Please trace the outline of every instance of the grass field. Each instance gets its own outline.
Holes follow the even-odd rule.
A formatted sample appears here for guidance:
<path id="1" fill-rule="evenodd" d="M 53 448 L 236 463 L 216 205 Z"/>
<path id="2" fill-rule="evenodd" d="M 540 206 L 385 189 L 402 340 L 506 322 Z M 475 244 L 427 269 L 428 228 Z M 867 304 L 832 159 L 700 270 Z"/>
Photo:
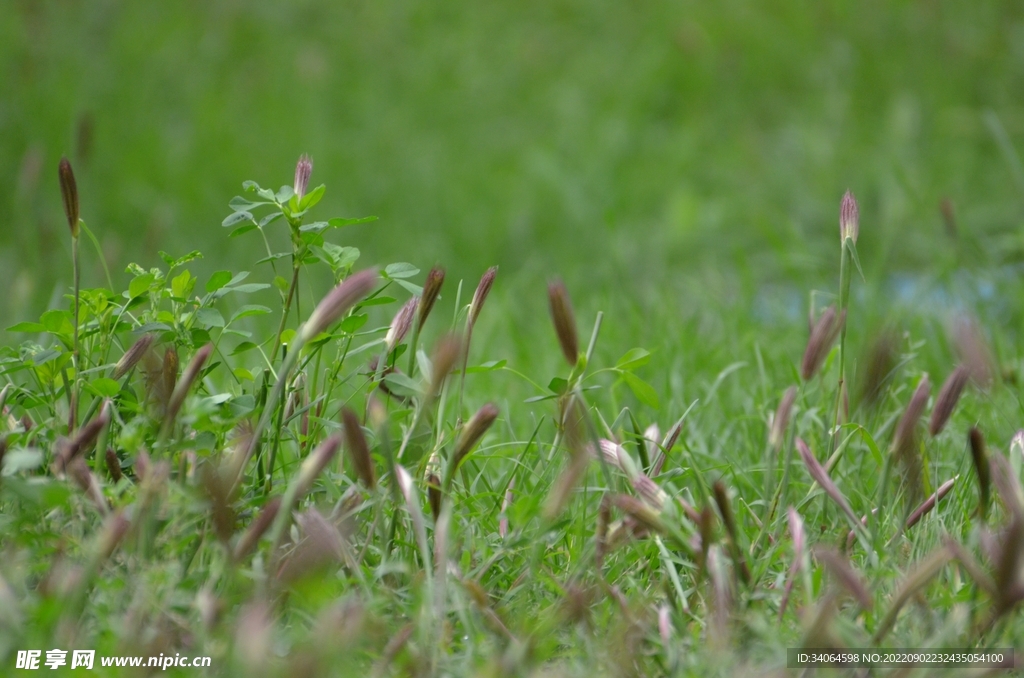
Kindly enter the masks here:
<path id="1" fill-rule="evenodd" d="M 151 3 L 13 3 L 0 20 L 0 264 L 8 283 L 0 307 L 0 673 L 17 675 L 18 650 L 94 649 L 100 675 L 138 674 L 98 664 L 111 656 L 211 657 L 210 668 L 168 667 L 172 675 L 788 675 L 786 648 L 1024 648 L 1024 475 L 1021 257 L 1024 253 L 1024 12 L 1014 3 L 503 3 L 216 3 L 197 6 Z M 848 188 L 857 196 L 859 235 L 840 237 L 840 201 Z M 294 174 L 300 153 L 314 156 L 309 182 Z"/>

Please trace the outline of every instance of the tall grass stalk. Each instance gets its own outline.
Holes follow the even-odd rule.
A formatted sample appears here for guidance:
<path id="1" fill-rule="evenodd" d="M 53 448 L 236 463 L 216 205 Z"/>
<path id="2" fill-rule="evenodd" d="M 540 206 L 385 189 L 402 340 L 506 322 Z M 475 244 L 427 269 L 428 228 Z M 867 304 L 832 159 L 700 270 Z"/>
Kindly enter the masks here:
<path id="1" fill-rule="evenodd" d="M 843 319 L 847 314 L 852 273 L 851 267 L 856 256 L 855 248 L 859 229 L 857 202 L 848 190 L 841 201 L 840 220 L 841 251 L 838 313 Z M 837 438 L 844 391 L 847 323 L 843 321 L 840 326 L 838 365 L 839 374 L 836 395 L 835 413 L 833 426 L 829 433 L 829 457 L 834 453 Z"/>

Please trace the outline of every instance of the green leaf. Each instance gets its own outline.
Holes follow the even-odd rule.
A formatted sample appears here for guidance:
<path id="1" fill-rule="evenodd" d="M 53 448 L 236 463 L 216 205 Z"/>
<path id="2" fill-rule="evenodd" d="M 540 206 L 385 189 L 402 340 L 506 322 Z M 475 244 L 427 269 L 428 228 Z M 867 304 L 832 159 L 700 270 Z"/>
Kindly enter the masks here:
<path id="1" fill-rule="evenodd" d="M 411 263 L 403 262 L 389 264 L 384 271 L 386 277 L 394 279 L 413 277 L 421 271 Z"/>
<path id="2" fill-rule="evenodd" d="M 202 346 L 211 341 L 211 337 L 207 329 L 200 327 L 193 327 L 189 332 L 193 347 L 197 349 Z M 207 372 L 212 371 L 217 363 L 212 364 L 214 365 L 209 365 L 205 368 Z"/>
<path id="3" fill-rule="evenodd" d="M 419 382 L 415 381 L 406 375 L 401 373 L 396 372 L 386 376 L 383 381 L 385 382 L 390 390 L 398 395 L 407 396 L 418 396 L 423 394 L 422 386 Z"/>
<path id="4" fill-rule="evenodd" d="M 467 367 L 466 372 L 467 374 L 488 372 L 503 369 L 506 365 L 508 360 L 500 360 L 496 361 L 489 361 L 477 366 Z"/>
<path id="5" fill-rule="evenodd" d="M 222 328 L 226 325 L 223 317 L 219 310 L 212 308 L 201 308 L 196 311 L 196 320 L 206 327 L 215 327 Z"/>
<path id="6" fill-rule="evenodd" d="M 228 237 L 233 238 L 241 235 L 248 232 L 256 229 L 258 227 L 252 223 L 246 223 L 231 232 Z"/>
<path id="7" fill-rule="evenodd" d="M 237 418 L 247 415 L 255 409 L 255 398 L 250 394 L 244 394 L 231 399 L 230 404 L 233 416 Z M 254 380 L 250 372 L 247 377 L 250 381 Z"/>
<path id="8" fill-rule="evenodd" d="M 241 354 L 251 350 L 257 347 L 255 343 L 248 341 L 243 341 L 234 348 L 229 355 L 233 356 Z"/>
<path id="9" fill-rule="evenodd" d="M 53 334 L 62 335 L 71 335 L 73 331 L 72 317 L 69 311 L 58 309 L 54 309 L 44 312 L 40 319 L 45 330 Z"/>
<path id="10" fill-rule="evenodd" d="M 344 247 L 328 242 L 324 242 L 322 246 L 310 246 L 310 250 L 316 253 L 321 259 L 329 264 L 334 271 L 344 270 L 351 266 L 359 259 L 360 251 L 354 247 Z"/>
<path id="11" fill-rule="evenodd" d="M 172 269 L 190 262 L 194 260 L 203 258 L 202 253 L 198 250 L 194 250 L 177 259 L 171 257 L 171 255 L 161 251 L 159 254 L 168 265 Z"/>
<path id="12" fill-rule="evenodd" d="M 279 219 L 285 215 L 280 211 L 276 211 L 268 214 L 261 218 L 258 225 L 261 229 Z"/>
<path id="13" fill-rule="evenodd" d="M 861 266 L 857 252 L 855 243 L 850 239 L 846 239 L 844 242 L 851 256 L 853 262 L 863 282 L 866 282 Z"/>
<path id="14" fill-rule="evenodd" d="M 171 291 L 174 298 L 181 300 L 187 299 L 195 285 L 195 280 L 188 269 L 187 269 L 171 280 Z"/>
<path id="15" fill-rule="evenodd" d="M 247 317 L 268 314 L 272 312 L 268 307 L 257 305 L 244 305 L 235 312 L 231 317 L 228 324 L 232 324 L 237 320 Z"/>
<path id="16" fill-rule="evenodd" d="M 659 400 L 656 392 L 652 386 L 631 372 L 625 371 L 621 371 L 620 375 L 637 399 L 642 403 L 655 409 L 660 407 Z"/>
<path id="17" fill-rule="evenodd" d="M 328 221 L 329 226 L 332 228 L 340 228 L 352 225 L 375 221 L 379 218 L 375 216 L 366 216 L 368 217 L 356 218 L 333 218 Z"/>
<path id="18" fill-rule="evenodd" d="M 47 363 L 63 355 L 61 352 L 53 349 L 48 349 L 29 356 L 28 360 L 35 366 L 39 366 Z"/>
<path id="19" fill-rule="evenodd" d="M 268 201 L 272 202 L 276 202 L 276 196 L 274 192 L 270 189 L 257 187 L 257 194 L 261 197 Z"/>
<path id="20" fill-rule="evenodd" d="M 19 471 L 24 471 L 35 470 L 41 466 L 44 458 L 42 453 L 39 449 L 31 448 L 23 448 L 9 451 L 3 458 L 3 473 L 6 475 L 15 473 Z"/>
<path id="21" fill-rule="evenodd" d="M 303 225 L 299 227 L 300 232 L 314 232 L 319 233 L 327 229 L 329 225 L 328 222 L 323 221 L 319 221 Z"/>
<path id="22" fill-rule="evenodd" d="M 230 227 L 235 226 L 244 222 L 250 222 L 255 224 L 254 218 L 251 212 L 245 211 L 239 211 L 231 214 L 222 221 L 222 227 Z"/>
<path id="23" fill-rule="evenodd" d="M 422 286 L 410 282 L 406 280 L 399 279 L 394 281 L 397 284 L 408 291 L 414 296 L 422 296 Z"/>
<path id="24" fill-rule="evenodd" d="M 368 314 L 357 314 L 355 315 L 351 315 L 342 320 L 342 321 L 339 325 L 339 329 L 344 332 L 353 333 L 357 331 L 365 325 L 368 320 Z"/>
<path id="25" fill-rule="evenodd" d="M 85 387 L 99 397 L 108 398 L 113 398 L 120 392 L 121 388 L 120 384 L 116 381 L 110 378 L 103 377 L 86 382 Z"/>
<path id="26" fill-rule="evenodd" d="M 251 382 L 255 382 L 254 376 L 249 370 L 243 367 L 236 367 L 233 371 L 234 375 L 240 380 L 247 380 Z"/>
<path id="27" fill-rule="evenodd" d="M 276 194 L 275 198 L 278 203 L 283 203 L 287 201 L 294 195 L 295 195 L 293 187 L 289 185 L 283 185 Z"/>
<path id="28" fill-rule="evenodd" d="M 554 393 L 560 395 L 564 394 L 568 387 L 568 383 L 566 379 L 558 377 L 554 377 L 549 383 L 548 388 Z"/>
<path id="29" fill-rule="evenodd" d="M 41 333 L 45 331 L 45 329 L 43 325 L 39 323 L 29 322 L 21 322 L 5 329 L 9 332 L 30 333 Z"/>
<path id="30" fill-rule="evenodd" d="M 271 204 L 267 201 L 257 201 L 241 196 L 234 196 L 227 205 L 235 211 L 247 211 L 262 205 Z"/>
<path id="31" fill-rule="evenodd" d="M 369 307 L 389 304 L 394 302 L 396 298 L 384 296 L 380 296 L 367 299 L 359 304 L 360 307 Z"/>
<path id="32" fill-rule="evenodd" d="M 325 192 L 325 185 L 321 184 L 305 195 L 299 204 L 300 211 L 305 211 L 310 209 L 320 202 Z"/>
<path id="33" fill-rule="evenodd" d="M 617 369 L 630 371 L 648 363 L 650 358 L 650 352 L 642 348 L 633 348 L 623 355 L 616 364 Z"/>
<path id="34" fill-rule="evenodd" d="M 172 331 L 173 328 L 168 324 L 161 322 L 150 322 L 138 327 L 136 331 L 140 334 L 150 332 L 167 332 Z"/>
<path id="35" fill-rule="evenodd" d="M 205 288 L 207 293 L 211 293 L 227 285 L 232 279 L 231 271 L 223 270 L 214 273 L 207 282 Z"/>
<path id="36" fill-rule="evenodd" d="M 289 256 L 293 253 L 289 252 L 278 252 L 262 258 L 256 261 L 257 265 L 264 263 L 281 259 Z"/>
<path id="37" fill-rule="evenodd" d="M 155 275 L 152 273 L 145 273 L 134 278 L 129 284 L 129 298 L 133 299 L 139 297 L 148 292 L 155 281 Z"/>
<path id="38" fill-rule="evenodd" d="M 270 284 L 252 283 L 248 283 L 227 288 L 229 291 L 242 293 L 246 294 L 256 292 L 270 287 Z"/>

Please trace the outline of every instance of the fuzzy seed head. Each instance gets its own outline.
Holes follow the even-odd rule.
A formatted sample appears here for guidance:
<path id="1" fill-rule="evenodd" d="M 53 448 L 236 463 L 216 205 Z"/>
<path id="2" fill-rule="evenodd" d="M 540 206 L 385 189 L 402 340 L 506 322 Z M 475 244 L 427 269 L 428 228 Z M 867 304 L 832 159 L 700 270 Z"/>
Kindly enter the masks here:
<path id="1" fill-rule="evenodd" d="M 968 370 L 971 380 L 981 388 L 986 388 L 991 385 L 995 362 L 984 335 L 978 323 L 973 318 L 960 318 L 954 326 L 954 341 L 962 363 Z"/>
<path id="2" fill-rule="evenodd" d="M 929 425 L 929 431 L 932 438 L 940 433 L 950 418 L 969 378 L 969 372 L 965 366 L 959 365 L 952 372 L 942 386 L 936 398 Z"/>
<path id="3" fill-rule="evenodd" d="M 912 448 L 915 437 L 915 428 L 926 406 L 930 393 L 930 382 L 927 374 L 923 374 L 895 430 L 892 446 L 893 450 L 902 453 Z"/>
<path id="4" fill-rule="evenodd" d="M 118 380 L 134 368 L 141 360 L 155 341 L 155 335 L 151 334 L 145 334 L 138 339 L 133 344 L 117 363 L 114 370 L 113 379 Z"/>
<path id="5" fill-rule="evenodd" d="M 128 519 L 121 511 L 107 515 L 97 540 L 97 558 L 99 562 L 103 562 L 111 556 L 128 531 L 130 524 Z"/>
<path id="6" fill-rule="evenodd" d="M 837 316 L 835 306 L 831 306 L 824 311 L 812 330 L 809 338 L 801 364 L 801 376 L 804 381 L 808 381 L 817 373 L 828 354 L 844 323 L 846 314 L 845 310 Z"/>
<path id="7" fill-rule="evenodd" d="M 298 200 L 302 200 L 306 193 L 313 168 L 313 164 L 311 159 L 307 154 L 303 154 L 299 159 L 296 165 L 293 189 Z"/>
<path id="8" fill-rule="evenodd" d="M 663 645 L 667 646 L 670 643 L 673 629 L 671 621 L 670 610 L 669 606 L 662 604 L 658 610 L 658 621 L 659 635 Z"/>
<path id="9" fill-rule="evenodd" d="M 857 202 L 851 191 L 847 190 L 842 199 L 840 213 L 840 228 L 841 240 L 844 241 L 849 238 L 856 244 L 859 232 L 859 211 Z"/>
<path id="10" fill-rule="evenodd" d="M 423 288 L 422 297 L 419 305 L 418 320 L 418 329 L 422 329 L 435 303 L 439 297 L 445 278 L 445 269 L 440 266 L 434 266 L 428 273 Z"/>
<path id="11" fill-rule="evenodd" d="M 611 496 L 611 501 L 613 505 L 621 510 L 629 516 L 648 529 L 655 532 L 664 532 L 664 526 L 661 520 L 661 512 L 652 508 L 647 504 L 629 495 L 617 494 Z"/>
<path id="12" fill-rule="evenodd" d="M 76 458 L 81 456 L 93 446 L 104 428 L 109 424 L 111 416 L 111 404 L 108 398 L 103 404 L 98 414 L 90 421 L 78 429 L 74 437 L 62 446 L 56 457 L 55 464 L 58 471 L 64 472 Z"/>
<path id="13" fill-rule="evenodd" d="M 386 335 L 385 342 L 388 354 L 392 351 L 400 344 L 407 334 L 411 327 L 414 320 L 419 302 L 419 297 L 412 297 L 398 312 L 395 316 Z"/>
<path id="14" fill-rule="evenodd" d="M 944 197 L 940 202 L 940 211 L 942 215 L 947 234 L 951 238 L 956 239 L 958 234 L 957 223 L 954 204 L 948 197 Z"/>
<path id="15" fill-rule="evenodd" d="M 376 481 L 374 467 L 367 441 L 358 417 L 354 410 L 347 406 L 342 409 L 342 417 L 346 446 L 350 455 L 358 477 L 366 488 L 371 490 L 375 487 Z"/>
<path id="16" fill-rule="evenodd" d="M 933 509 L 938 502 L 947 495 L 954 485 L 959 476 L 955 476 L 942 484 L 932 495 L 913 511 L 907 519 L 905 525 L 906 529 L 913 527 L 925 515 Z"/>
<path id="17" fill-rule="evenodd" d="M 233 552 L 233 560 L 238 563 L 252 552 L 261 538 L 274 522 L 281 505 L 281 496 L 275 496 L 266 503 L 248 529 L 239 540 Z"/>
<path id="18" fill-rule="evenodd" d="M 840 586 L 846 590 L 860 605 L 863 609 L 868 610 L 873 607 L 873 599 L 867 586 L 845 556 L 832 548 L 817 546 L 814 550 L 815 557 L 822 562 Z"/>
<path id="19" fill-rule="evenodd" d="M 1010 448 L 1011 455 L 1022 457 L 1017 461 L 1024 462 L 1024 430 L 1019 430 L 1013 437 L 1011 441 Z"/>
<path id="20" fill-rule="evenodd" d="M 70 163 L 66 157 L 62 157 L 59 166 L 59 180 L 64 210 L 73 240 L 79 238 L 79 222 L 80 216 L 79 199 L 75 177 Z"/>
<path id="21" fill-rule="evenodd" d="M 492 403 L 487 403 L 478 410 L 465 425 L 457 439 L 452 458 L 452 467 L 449 473 L 454 473 L 463 460 L 475 446 L 495 421 L 499 413 L 497 406 Z"/>
<path id="22" fill-rule="evenodd" d="M 457 335 L 447 335 L 439 340 L 434 349 L 431 362 L 431 381 L 430 392 L 431 396 L 438 396 L 445 381 L 451 372 L 462 353 L 462 343 Z"/>
<path id="23" fill-rule="evenodd" d="M 795 573 L 799 569 L 800 559 L 806 542 L 806 538 L 803 519 L 792 505 L 788 510 L 788 522 L 794 549 L 795 557 L 791 571 Z"/>
<path id="24" fill-rule="evenodd" d="M 787 390 L 780 401 L 772 421 L 769 437 L 769 444 L 777 451 L 780 449 L 784 440 L 794 402 L 797 394 L 797 390 L 795 386 L 791 386 Z"/>
<path id="25" fill-rule="evenodd" d="M 883 386 L 892 374 L 897 362 L 899 344 L 896 332 L 891 327 L 886 327 L 879 332 L 871 342 L 861 362 L 866 368 L 858 380 L 857 398 L 859 403 L 863 403 L 870 407 L 877 402 L 882 393 Z"/>
<path id="26" fill-rule="evenodd" d="M 735 543 L 737 532 L 735 520 L 728 495 L 727 489 L 724 482 L 719 479 L 713 483 L 713 494 L 727 532 L 729 536 Z"/>
<path id="27" fill-rule="evenodd" d="M 105 461 L 107 469 L 112 481 L 116 483 L 120 481 L 123 477 L 122 471 L 120 465 L 120 461 L 114 449 L 108 448 L 105 454 Z"/>
<path id="28" fill-rule="evenodd" d="M 167 420 L 172 421 L 178 414 L 187 394 L 201 373 L 204 365 L 213 351 L 213 343 L 208 343 L 199 349 L 186 367 L 171 396 L 166 415 Z"/>
<path id="29" fill-rule="evenodd" d="M 826 493 L 843 511 L 854 522 L 858 522 L 858 519 L 850 507 L 844 496 L 832 480 L 827 471 L 819 462 L 805 442 L 797 437 L 796 447 L 810 475 L 822 488 Z"/>
<path id="30" fill-rule="evenodd" d="M 507 536 L 509 529 L 508 511 L 513 501 L 514 497 L 515 478 L 513 476 L 510 480 L 501 505 L 501 517 L 499 523 L 499 534 L 503 539 Z"/>
<path id="31" fill-rule="evenodd" d="M 378 276 L 376 270 L 365 270 L 351 275 L 339 284 L 323 298 L 301 329 L 301 336 L 303 341 L 307 341 L 330 328 L 344 314 L 364 298 L 371 293 L 377 282 Z"/>
<path id="32" fill-rule="evenodd" d="M 336 433 L 322 442 L 302 463 L 297 481 L 299 489 L 297 496 L 302 496 L 312 485 L 314 481 L 335 456 L 341 444 L 342 438 L 341 434 Z"/>
<path id="33" fill-rule="evenodd" d="M 983 435 L 978 428 L 972 427 L 969 432 L 969 445 L 978 484 L 980 497 L 979 512 L 983 519 L 987 515 L 990 493 L 991 477 L 990 466 Z"/>
<path id="34" fill-rule="evenodd" d="M 486 270 L 481 278 L 476 289 L 472 300 L 469 314 L 470 322 L 470 326 L 475 325 L 480 313 L 493 285 L 498 269 L 497 265 Z"/>
<path id="35" fill-rule="evenodd" d="M 407 504 L 411 506 L 414 502 L 414 489 L 412 477 L 404 467 L 396 464 L 395 469 L 395 478 L 401 493 Z"/>
<path id="36" fill-rule="evenodd" d="M 428 500 L 435 523 L 439 519 L 441 510 L 442 497 L 441 486 L 441 481 L 439 477 L 436 473 L 428 473 L 426 479 Z"/>
<path id="37" fill-rule="evenodd" d="M 643 474 L 639 474 L 632 481 L 633 487 L 639 496 L 650 506 L 657 511 L 661 511 L 668 500 L 668 494 L 663 490 L 652 480 L 647 476 Z"/>
<path id="38" fill-rule="evenodd" d="M 579 349 L 576 322 L 568 293 L 562 281 L 556 280 L 548 284 L 548 291 L 550 311 L 560 346 L 569 365 L 575 367 L 579 357 Z"/>

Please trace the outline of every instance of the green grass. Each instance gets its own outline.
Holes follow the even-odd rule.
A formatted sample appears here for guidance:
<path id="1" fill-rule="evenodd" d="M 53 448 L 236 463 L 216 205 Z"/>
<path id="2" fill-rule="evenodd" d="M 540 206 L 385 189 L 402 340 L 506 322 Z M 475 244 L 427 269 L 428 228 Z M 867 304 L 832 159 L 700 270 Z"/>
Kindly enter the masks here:
<path id="1" fill-rule="evenodd" d="M 0 435 L 7 442 L 0 476 L 0 665 L 13 668 L 16 649 L 95 648 L 100 655 L 209 654 L 214 675 L 783 675 L 786 647 L 872 644 L 906 576 L 951 536 L 977 561 L 947 563 L 912 597 L 879 643 L 882 647 L 1019 647 L 1024 633 L 1017 607 L 988 624 L 1020 580 L 1024 538 L 1004 530 L 1014 519 L 1014 482 L 996 474 L 987 519 L 978 515 L 979 483 L 967 431 L 976 426 L 1019 485 L 1024 450 L 1010 447 L 1021 424 L 1023 17 L 1015 3 L 828 3 L 799 9 L 767 3 L 297 5 L 288 10 L 219 2 L 189 12 L 163 4 L 18 4 L 0 21 L 0 263 L 9 293 L 0 301 Z M 861 201 L 844 362 L 849 384 L 856 386 L 868 369 L 867 348 L 887 325 L 896 328 L 896 368 L 874 408 L 856 406 L 839 432 L 840 456 L 830 475 L 858 517 L 882 508 L 847 553 L 873 604 L 863 611 L 819 553 L 799 573 L 785 614 L 778 617 L 788 571 L 795 559 L 785 508 L 800 512 L 810 546 L 846 549 L 849 522 L 834 501 L 814 486 L 794 441 L 801 438 L 824 464 L 836 402 L 840 353 L 833 347 L 817 376 L 799 379 L 809 314 L 834 304 L 839 287 L 838 198 L 851 187 Z M 440 300 L 417 342 L 428 361 L 442 336 L 462 333 L 478 277 L 491 265 L 501 266 L 473 332 L 463 397 L 458 365 L 441 397 L 425 394 L 417 361 L 410 379 L 393 376 L 368 406 L 376 380 L 370 361 L 397 310 L 438 260 L 448 268 Z M 992 385 L 967 387 L 948 425 L 934 440 L 917 424 L 921 488 L 900 478 L 898 465 L 882 492 L 894 426 L 926 372 L 933 384 L 924 419 L 942 383 L 962 357 L 950 329 L 962 315 L 976 316 L 994 360 Z M 285 362 L 272 356 L 280 320 L 295 331 L 334 283 L 353 271 L 408 260 L 394 268 L 378 296 L 394 297 L 385 305 L 362 305 L 293 357 L 280 399 L 268 395 Z M 291 183 L 293 162 L 301 151 L 314 156 L 313 185 L 327 184 L 323 200 L 305 214 L 269 224 L 266 242 L 253 231 L 230 237 L 227 204 L 247 176 L 273 187 Z M 313 449 L 340 431 L 344 404 L 364 423 L 378 483 L 370 490 L 357 480 L 349 440 L 249 554 L 229 556 L 270 499 L 301 487 L 300 470 Z M 655 482 L 670 497 L 643 531 L 595 559 L 606 517 L 620 527 L 641 499 L 629 475 L 646 466 L 635 435 L 656 422 L 663 436 L 685 414 L 684 429 Z M 86 234 L 79 244 L 82 274 L 80 371 L 73 369 L 71 248 L 57 190 L 56 160 L 68 152 L 78 177 L 83 219 L 97 238 L 105 263 Z M 56 463 L 74 433 L 68 426 L 71 393 L 78 392 L 76 429 L 110 405 L 111 421 L 81 455 L 112 511 L 128 522 L 110 555 L 96 550 L 115 522 Z M 488 401 L 501 413 L 457 472 L 445 494 L 439 530 L 427 496 L 429 467 L 443 480 L 463 423 Z M 601 318 L 589 361 L 567 366 L 549 316 L 545 282 L 565 278 L 583 352 Z M 627 471 L 591 460 L 558 514 L 544 514 L 550 497 L 593 434 L 623 443 Z M 171 389 L 164 380 L 166 348 L 179 355 L 178 384 L 189 361 L 208 342 L 216 346 L 175 418 L 164 414 Z M 228 474 L 239 434 L 265 417 L 268 424 L 233 496 L 207 474 Z M 784 444 L 773 458 L 767 444 L 769 421 L 784 390 L 799 385 Z M 958 475 L 951 493 L 911 530 L 900 532 L 906 508 Z M 112 369 L 143 330 L 158 342 L 148 360 L 114 381 Z M 293 226 L 333 217 L 377 216 L 379 220 L 290 238 Z M 710 561 L 676 498 L 712 515 Z M 413 480 L 409 497 L 396 485 L 392 456 L 405 441 L 401 462 Z M 293 253 L 304 263 L 297 298 L 287 303 Z M 713 485 L 720 480 L 737 527 L 734 541 Z M 761 530 L 788 462 L 786 498 Z M 109 446 L 125 477 L 111 478 L 102 454 Z M 939 204 L 948 197 L 955 210 L 955 230 L 945 226 Z M 558 427 L 562 412 L 586 411 L 581 424 Z M 394 357 L 408 375 L 410 334 Z M 206 256 L 182 262 L 167 276 L 171 260 L 199 248 Z M 358 263 L 324 243 L 359 248 Z"/>

